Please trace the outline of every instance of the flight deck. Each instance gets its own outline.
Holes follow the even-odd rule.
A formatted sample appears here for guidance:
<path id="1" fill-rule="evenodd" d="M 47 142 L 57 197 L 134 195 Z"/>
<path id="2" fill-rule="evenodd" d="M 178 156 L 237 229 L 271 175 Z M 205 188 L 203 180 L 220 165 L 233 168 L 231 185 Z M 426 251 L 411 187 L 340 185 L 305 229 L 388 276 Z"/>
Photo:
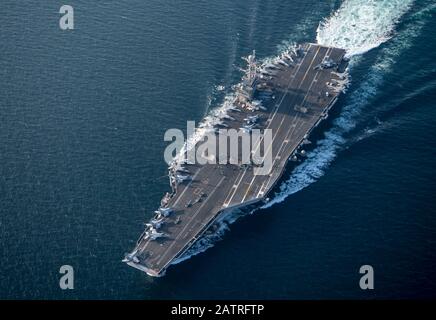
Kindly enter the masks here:
<path id="1" fill-rule="evenodd" d="M 170 265 L 184 254 L 213 224 L 217 218 L 236 208 L 258 203 L 264 202 L 284 172 L 288 161 L 304 161 L 304 146 L 310 143 L 310 133 L 323 120 L 327 118 L 328 113 L 346 84 L 346 70 L 347 62 L 344 58 L 345 50 L 308 43 L 291 52 L 282 55 L 281 59 L 258 66 L 250 83 L 253 89 L 245 105 L 236 100 L 234 108 L 228 111 L 229 117 L 223 120 L 225 127 L 239 129 L 244 127 L 247 116 L 257 115 L 259 129 L 272 129 L 272 143 L 269 147 L 272 152 L 272 169 L 268 175 L 254 175 L 254 166 L 227 164 L 183 164 L 183 169 L 190 177 L 184 181 L 174 181 L 172 193 L 166 195 L 152 225 L 140 237 L 135 248 L 124 260 L 129 265 L 143 271 L 152 276 L 162 276 Z M 261 100 L 264 108 L 250 108 L 251 101 Z M 158 233 L 163 237 L 154 237 Z"/>

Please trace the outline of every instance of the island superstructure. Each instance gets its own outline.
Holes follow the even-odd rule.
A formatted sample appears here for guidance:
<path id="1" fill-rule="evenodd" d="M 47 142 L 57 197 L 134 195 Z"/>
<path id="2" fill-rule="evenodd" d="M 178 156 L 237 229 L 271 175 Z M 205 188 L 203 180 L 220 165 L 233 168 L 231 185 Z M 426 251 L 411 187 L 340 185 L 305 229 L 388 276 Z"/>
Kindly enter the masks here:
<path id="1" fill-rule="evenodd" d="M 284 172 L 288 161 L 303 161 L 305 154 L 304 146 L 310 143 L 310 133 L 327 117 L 330 110 L 347 84 L 345 51 L 339 48 L 329 47 L 311 43 L 307 43 L 283 52 L 280 56 L 267 62 L 257 63 L 254 53 L 246 59 L 248 65 L 240 84 L 236 86 L 233 105 L 225 116 L 211 129 L 228 128 L 249 130 L 255 128 L 272 130 L 272 168 L 268 175 L 254 175 L 255 166 L 232 164 L 186 164 L 174 163 L 169 169 L 170 182 L 172 191 L 163 197 L 160 208 L 155 212 L 155 216 L 146 224 L 146 228 L 138 240 L 132 252 L 126 255 L 124 262 L 152 276 L 163 276 L 168 267 L 183 256 L 213 225 L 216 220 L 235 209 L 264 202 Z"/>

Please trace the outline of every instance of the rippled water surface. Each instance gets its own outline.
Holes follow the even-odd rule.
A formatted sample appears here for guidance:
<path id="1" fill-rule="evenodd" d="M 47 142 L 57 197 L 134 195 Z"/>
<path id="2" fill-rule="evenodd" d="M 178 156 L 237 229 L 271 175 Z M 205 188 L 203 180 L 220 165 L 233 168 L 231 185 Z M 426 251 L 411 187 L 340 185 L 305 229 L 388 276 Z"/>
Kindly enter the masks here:
<path id="1" fill-rule="evenodd" d="M 235 298 L 382 298 L 435 297 L 436 238 L 435 173 L 436 77 L 435 6 L 432 1 L 370 1 L 356 0 L 334 1 L 294 0 L 200 1 L 75 1 L 75 31 L 61 31 L 58 26 L 60 2 L 51 0 L 35 3 L 25 11 L 17 1 L 1 1 L 0 67 L 0 298 L 108 299 Z M 273 57 L 292 44 L 306 41 L 346 48 L 350 59 L 351 86 L 341 99 L 305 162 L 289 171 L 269 203 L 262 208 L 232 224 L 208 250 L 169 269 L 166 277 L 154 280 L 120 262 L 124 253 L 131 249 L 164 192 L 169 189 L 163 155 L 166 145 L 162 136 L 168 128 L 186 128 L 186 120 L 198 121 L 221 106 L 240 77 L 241 58 L 255 49 L 261 60 Z M 58 285 L 59 267 L 65 263 L 75 267 L 75 290 L 61 291 Z M 375 291 L 362 291 L 359 287 L 359 266 L 371 264 L 375 271 Z"/>

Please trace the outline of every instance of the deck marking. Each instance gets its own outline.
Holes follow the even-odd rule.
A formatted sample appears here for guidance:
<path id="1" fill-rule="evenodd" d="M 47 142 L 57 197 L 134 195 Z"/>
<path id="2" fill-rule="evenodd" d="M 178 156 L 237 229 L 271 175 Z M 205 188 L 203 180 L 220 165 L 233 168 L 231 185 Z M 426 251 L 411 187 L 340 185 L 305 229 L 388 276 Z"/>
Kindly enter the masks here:
<path id="1" fill-rule="evenodd" d="M 278 127 L 278 131 L 274 134 L 272 145 L 267 148 L 278 149 L 273 157 L 273 172 L 266 176 L 253 177 L 252 183 L 247 183 L 247 175 L 252 174 L 252 166 L 243 168 L 228 170 L 217 171 L 215 167 L 201 166 L 195 173 L 192 180 L 180 187 L 176 193 L 181 193 L 171 200 L 176 210 L 180 210 L 184 213 L 182 225 L 169 226 L 169 234 L 174 242 L 160 244 L 141 237 L 135 249 L 141 261 L 138 266 L 143 267 L 142 271 L 160 274 L 178 257 L 191 248 L 194 240 L 198 239 L 221 212 L 226 211 L 218 204 L 225 198 L 224 204 L 231 204 L 235 197 L 241 197 L 244 187 L 248 185 L 247 192 L 259 195 L 264 194 L 273 178 L 283 173 L 283 169 L 279 165 L 290 159 L 284 159 L 283 155 L 294 151 L 301 142 L 299 138 L 302 133 L 308 134 L 319 122 L 325 112 L 340 93 L 332 93 L 331 98 L 310 94 L 312 90 L 322 91 L 324 87 L 324 79 L 335 77 L 324 72 L 315 71 L 310 83 L 305 84 L 306 93 L 289 92 L 289 87 L 294 84 L 296 80 L 300 79 L 299 88 L 308 79 L 310 69 L 303 68 L 311 60 L 309 68 L 319 56 L 319 48 L 325 48 L 327 52 L 332 51 L 331 56 L 341 58 L 338 54 L 339 50 L 313 44 L 307 44 L 303 46 L 305 52 L 299 63 L 293 69 L 281 74 L 275 81 L 281 84 L 276 89 L 281 90 L 286 87 L 284 94 L 276 93 L 277 99 L 271 101 L 274 107 L 264 113 L 268 116 L 263 129 Z M 185 200 L 185 196 L 197 195 L 202 191 L 207 192 L 212 191 L 209 198 L 198 206 L 187 209 L 181 208 L 180 204 Z M 291 110 L 295 103 L 302 100 L 301 106 L 315 102 L 311 112 L 304 116 Z M 283 130 L 280 129 L 290 121 L 291 125 Z M 204 178 L 214 178 L 210 185 Z M 261 147 L 262 137 L 258 142 L 256 150 Z M 287 141 L 294 136 L 300 141 Z M 145 257 L 142 252 L 148 249 Z M 283 108 L 285 98 L 287 103 Z M 296 85 L 291 89 L 295 91 Z M 225 192 L 220 193 L 219 188 Z M 280 116 L 283 118 L 275 119 Z M 258 181 L 263 183 L 254 183 Z M 286 76 L 291 73 L 290 77 Z"/>
<path id="2" fill-rule="evenodd" d="M 291 85 L 295 79 L 295 77 L 291 78 L 293 79 L 289 79 L 288 84 L 286 88 L 287 91 L 283 94 L 280 101 L 277 105 L 277 107 L 273 114 L 273 115 L 269 124 L 266 128 L 269 128 L 273 121 L 284 100 L 285 96 L 289 93 L 288 90 Z M 309 44 L 309 47 L 305 55 L 299 64 L 298 68 L 297 69 L 294 74 L 295 76 L 300 70 L 300 68 L 308 54 L 312 44 Z M 227 203 L 227 207 L 231 201 L 236 193 L 237 190 L 239 186 L 239 184 L 238 183 L 238 187 L 234 190 L 230 199 Z M 312 64 L 320 49 L 321 48 L 318 48 L 314 56 L 310 65 Z M 260 140 L 257 146 L 256 145 L 255 151 L 257 151 L 258 147 L 260 147 L 261 142 Z M 274 141 L 275 136 L 276 136 L 279 131 L 280 130 L 276 130 L 276 132 L 272 140 Z M 246 173 L 248 169 L 245 169 L 243 174 L 243 178 L 244 178 Z M 284 120 L 283 117 L 281 123 L 279 127 L 280 128 Z M 245 195 L 244 198 L 245 200 Z"/>
<path id="3" fill-rule="evenodd" d="M 303 78 L 299 84 L 297 88 L 298 91 L 301 87 L 308 73 L 311 69 L 313 63 L 318 55 L 320 48 L 318 48 L 305 73 Z M 256 176 L 254 175 L 245 193 L 243 199 L 242 197 L 241 203 L 244 202 L 251 188 L 251 187 L 254 182 L 256 178 Z M 267 153 L 271 147 L 272 148 L 274 141 L 275 138 L 283 124 L 284 120 L 287 117 L 283 116 L 279 126 L 277 130 L 276 129 L 276 134 L 273 139 L 272 143 L 268 146 Z M 275 164 L 275 160 L 274 159 L 273 161 L 272 168 Z M 329 48 L 324 55 L 323 59 L 329 50 Z M 288 91 L 285 95 L 285 97 L 288 93 Z M 271 178 L 271 176 L 268 180 L 268 182 Z"/>
<path id="4" fill-rule="evenodd" d="M 261 191 L 264 186 L 264 191 L 262 191 L 263 194 L 265 190 L 266 190 L 270 182 L 272 177 L 271 177 L 262 183 L 261 189 Z M 302 103 L 300 104 L 303 106 L 306 99 L 310 91 L 311 91 L 312 87 L 314 81 L 312 81 L 304 98 Z M 292 131 L 289 137 L 289 129 L 286 136 L 290 138 L 295 130 L 292 130 Z M 320 71 L 318 69 L 314 76 L 314 79 L 319 75 Z M 332 48 L 329 48 L 326 53 L 327 54 L 330 50 Z M 275 164 L 275 160 L 273 163 L 273 167 Z M 293 149 L 294 149 L 297 147 L 295 146 Z M 294 118 L 293 123 L 295 119 L 296 118 Z M 325 58 L 324 56 L 323 61 Z"/>
<path id="5" fill-rule="evenodd" d="M 181 233 L 182 234 L 195 218 L 205 204 L 209 202 L 205 201 L 204 201 L 201 206 L 200 206 L 192 217 L 189 221 L 184 227 L 175 239 L 173 239 L 173 241 L 166 251 L 165 252 L 157 262 L 157 264 L 161 264 L 160 263 L 170 250 L 175 244 L 180 237 Z M 216 185 L 210 194 L 210 196 L 218 189 L 221 184 L 225 179 L 225 177 L 222 177 L 218 184 Z M 177 256 L 177 253 L 176 255 L 173 256 Z M 182 249 L 183 250 L 184 246 Z"/>

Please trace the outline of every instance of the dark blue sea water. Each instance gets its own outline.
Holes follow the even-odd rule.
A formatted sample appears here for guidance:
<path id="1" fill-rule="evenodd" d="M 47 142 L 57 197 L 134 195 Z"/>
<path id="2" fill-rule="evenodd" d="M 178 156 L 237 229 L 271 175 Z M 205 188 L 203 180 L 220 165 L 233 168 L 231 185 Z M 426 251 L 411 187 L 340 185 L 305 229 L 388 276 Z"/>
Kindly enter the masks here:
<path id="1" fill-rule="evenodd" d="M 3 0 L 0 4 L 0 298 L 7 299 L 120 299 L 227 298 L 236 299 L 411 298 L 436 296 L 436 209 L 435 203 L 436 153 L 436 69 L 435 6 L 432 1 L 318 1 L 314 0 L 176 1 L 70 1 L 75 10 L 75 31 L 61 31 L 58 25 L 60 2 L 51 0 L 22 2 Z M 166 146 L 162 136 L 168 128 L 186 128 L 186 119 L 199 121 L 212 109 L 218 107 L 240 76 L 241 57 L 255 49 L 260 58 L 273 57 L 292 42 L 309 41 L 344 46 L 352 56 L 350 65 L 351 85 L 318 137 L 318 145 L 310 152 L 308 160 L 287 175 L 268 206 L 238 220 L 214 247 L 168 270 L 167 276 L 155 280 L 121 263 L 124 253 L 131 249 L 164 192 L 169 190 L 163 153 Z M 375 271 L 375 290 L 363 292 L 359 287 L 359 266 L 371 264 Z M 66 264 L 75 268 L 75 289 L 64 291 L 59 288 L 59 267 Z M 317 32 L 319 22 L 325 19 L 327 23 Z M 339 20 L 330 17 L 338 9 Z"/>

